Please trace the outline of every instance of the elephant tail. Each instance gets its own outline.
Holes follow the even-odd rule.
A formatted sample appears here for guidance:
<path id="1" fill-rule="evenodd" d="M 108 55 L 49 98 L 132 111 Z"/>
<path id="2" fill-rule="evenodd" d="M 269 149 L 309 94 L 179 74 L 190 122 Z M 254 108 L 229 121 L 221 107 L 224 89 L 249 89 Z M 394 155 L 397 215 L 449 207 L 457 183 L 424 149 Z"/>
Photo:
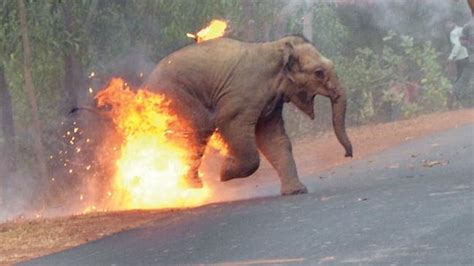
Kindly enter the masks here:
<path id="1" fill-rule="evenodd" d="M 104 114 L 93 108 L 89 107 L 73 107 L 68 113 L 68 115 L 72 115 L 80 111 L 87 111 L 97 115 L 101 117 L 104 117 Z"/>

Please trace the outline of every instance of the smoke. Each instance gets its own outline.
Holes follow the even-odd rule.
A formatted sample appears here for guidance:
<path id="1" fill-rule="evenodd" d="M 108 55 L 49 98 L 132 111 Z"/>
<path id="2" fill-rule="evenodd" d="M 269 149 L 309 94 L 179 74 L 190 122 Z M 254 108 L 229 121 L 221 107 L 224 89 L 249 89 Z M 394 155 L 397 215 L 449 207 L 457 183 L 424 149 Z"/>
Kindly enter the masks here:
<path id="1" fill-rule="evenodd" d="M 24 161 L 16 172 L 11 174 L 6 170 L 5 157 L 13 155 L 4 149 L 3 140 L 0 135 L 0 174 L 0 222 L 7 220 L 75 214 L 83 211 L 85 206 L 102 200 L 107 191 L 103 189 L 107 184 L 111 169 L 98 169 L 94 167 L 100 164 L 100 157 L 96 156 L 96 149 L 112 128 L 100 115 L 85 111 L 78 111 L 73 114 L 65 113 L 53 121 L 47 121 L 43 124 L 44 138 L 44 145 L 48 147 L 47 162 L 49 170 L 48 180 L 41 180 L 34 170 L 35 166 L 34 156 Z M 132 48 L 106 63 L 99 62 L 84 73 L 83 82 L 85 86 L 77 89 L 77 106 L 93 107 L 95 106 L 93 97 L 97 91 L 105 87 L 112 77 L 122 77 L 132 86 L 139 86 L 153 69 L 156 64 L 146 54 L 143 48 Z M 32 132 L 23 129 L 18 131 L 16 138 L 18 151 L 22 154 L 32 147 Z M 70 105 L 70 109 L 77 107 Z"/>
<path id="2" fill-rule="evenodd" d="M 423 41 L 437 41 L 443 38 L 447 39 L 447 33 L 444 25 L 447 20 L 453 20 L 459 25 L 465 24 L 470 19 L 471 13 L 467 1 L 463 0 L 375 0 L 291 0 L 283 7 L 278 15 L 280 17 L 294 20 L 291 14 L 300 14 L 308 12 L 312 6 L 317 18 L 318 13 L 325 12 L 324 7 L 329 7 L 336 12 L 338 18 L 342 24 L 356 31 L 353 33 L 358 34 L 357 27 L 362 31 L 372 30 L 372 34 L 364 37 L 367 38 L 366 43 L 381 41 L 379 38 L 389 31 L 394 31 L 399 34 L 412 36 L 416 39 Z M 321 25 L 314 24 L 312 34 L 316 37 L 312 40 L 317 40 L 319 35 L 325 35 L 326 28 L 316 28 Z M 304 16 L 291 22 L 303 26 Z"/>
<path id="3" fill-rule="evenodd" d="M 31 203 L 35 201 L 34 195 L 38 192 L 35 188 L 37 183 L 32 174 L 22 173 L 18 172 L 14 174 L 5 175 L 3 171 L 0 195 L 0 223 L 8 219 L 25 218 L 34 218 L 34 212 Z"/>
<path id="4" fill-rule="evenodd" d="M 469 9 L 466 1 L 446 0 L 414 1 L 405 0 L 395 1 L 384 0 L 382 1 L 377 1 L 373 9 L 373 17 L 375 25 L 386 31 L 390 30 L 394 30 L 400 34 L 407 35 L 426 41 L 434 40 L 447 35 L 444 25 L 447 20 L 454 20 L 458 25 L 462 25 L 467 22 L 470 17 Z"/>

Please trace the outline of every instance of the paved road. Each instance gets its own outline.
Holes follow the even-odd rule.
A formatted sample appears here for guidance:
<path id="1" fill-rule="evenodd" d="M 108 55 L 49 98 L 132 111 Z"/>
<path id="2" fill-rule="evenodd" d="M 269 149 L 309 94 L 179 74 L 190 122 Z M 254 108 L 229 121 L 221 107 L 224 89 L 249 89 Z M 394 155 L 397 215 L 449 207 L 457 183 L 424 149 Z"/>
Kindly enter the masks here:
<path id="1" fill-rule="evenodd" d="M 474 124 L 437 134 L 402 145 L 371 157 L 314 177 L 305 178 L 312 192 L 307 195 L 288 197 L 271 197 L 238 202 L 211 205 L 187 211 L 173 213 L 167 218 L 144 227 L 117 234 L 79 247 L 27 263 L 33 265 L 116 265 L 171 264 L 235 264 L 240 265 L 267 264 L 345 264 L 440 264 L 444 265 L 474 264 L 474 196 L 473 191 L 474 169 Z"/>

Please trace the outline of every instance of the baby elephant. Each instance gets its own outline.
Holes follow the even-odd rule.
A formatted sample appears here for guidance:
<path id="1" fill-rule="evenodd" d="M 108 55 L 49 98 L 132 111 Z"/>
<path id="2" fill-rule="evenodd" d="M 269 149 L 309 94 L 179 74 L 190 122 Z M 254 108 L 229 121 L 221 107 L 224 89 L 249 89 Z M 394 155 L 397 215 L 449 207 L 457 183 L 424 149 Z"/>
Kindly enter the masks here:
<path id="1" fill-rule="evenodd" d="M 286 195 L 307 193 L 307 188 L 299 181 L 290 141 L 285 131 L 282 115 L 283 103 L 291 102 L 314 120 L 313 101 L 317 94 L 328 97 L 332 104 L 332 117 L 334 130 L 337 138 L 345 150 L 345 156 L 352 156 L 352 146 L 345 129 L 346 92 L 339 82 L 332 62 L 320 54 L 316 48 L 303 37 L 289 36 L 274 42 L 262 43 L 248 43 L 226 38 L 221 38 L 187 46 L 169 55 L 158 64 L 144 85 L 147 89 L 164 94 L 172 100 L 171 107 L 195 129 L 190 137 L 195 147 L 192 158 L 193 163 L 185 180 L 191 187 L 201 187 L 202 183 L 198 176 L 198 169 L 207 143 L 213 132 L 217 129 L 228 146 L 229 152 L 220 172 L 220 181 L 226 181 L 236 178 L 248 177 L 258 169 L 260 160 L 258 150 L 265 156 L 278 173 L 281 183 L 281 194 Z"/>

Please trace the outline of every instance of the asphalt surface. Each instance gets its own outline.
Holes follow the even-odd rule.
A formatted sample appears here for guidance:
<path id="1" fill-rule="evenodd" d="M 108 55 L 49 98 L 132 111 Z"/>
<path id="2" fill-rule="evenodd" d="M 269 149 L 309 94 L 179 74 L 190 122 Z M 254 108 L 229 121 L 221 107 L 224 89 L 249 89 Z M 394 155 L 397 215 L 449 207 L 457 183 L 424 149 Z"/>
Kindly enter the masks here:
<path id="1" fill-rule="evenodd" d="M 473 191 L 474 169 L 474 125 L 470 125 L 415 140 L 370 157 L 313 177 L 303 178 L 312 193 L 306 195 L 285 197 L 270 197 L 230 203 L 215 204 L 195 209 L 171 213 L 169 217 L 146 226 L 110 236 L 82 246 L 25 263 L 25 265 L 120 265 L 221 264 L 225 265 L 298 264 L 431 264 L 453 265 L 474 264 L 474 196 Z"/>

